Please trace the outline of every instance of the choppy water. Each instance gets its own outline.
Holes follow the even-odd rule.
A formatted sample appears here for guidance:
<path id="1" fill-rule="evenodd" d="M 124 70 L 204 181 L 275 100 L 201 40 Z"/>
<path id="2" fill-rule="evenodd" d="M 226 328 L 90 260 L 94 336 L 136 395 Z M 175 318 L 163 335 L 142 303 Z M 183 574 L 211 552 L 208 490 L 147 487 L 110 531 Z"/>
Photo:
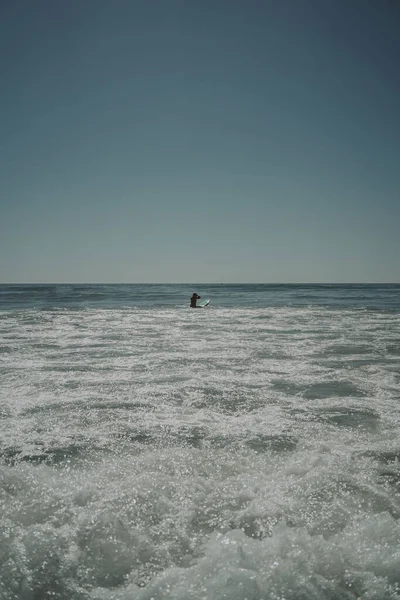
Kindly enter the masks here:
<path id="1" fill-rule="evenodd" d="M 313 600 L 400 600 L 400 286 L 126 286 L 59 286 L 0 286 L 0 599 L 131 600 Z M 212 300 L 207 310 L 190 310 L 187 303 L 193 290 Z"/>

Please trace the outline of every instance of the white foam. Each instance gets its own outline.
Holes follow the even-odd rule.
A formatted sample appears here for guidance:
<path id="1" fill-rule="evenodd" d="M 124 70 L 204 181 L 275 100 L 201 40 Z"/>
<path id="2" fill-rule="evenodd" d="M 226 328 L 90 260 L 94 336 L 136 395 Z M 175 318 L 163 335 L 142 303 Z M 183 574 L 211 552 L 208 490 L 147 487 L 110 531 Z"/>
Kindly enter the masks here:
<path id="1" fill-rule="evenodd" d="M 389 351 L 399 336 L 399 321 L 389 314 L 281 308 L 202 311 L 156 310 L 33 313 L 35 320 L 27 323 L 22 312 L 0 322 L 12 352 L 2 353 L 1 438 L 4 461 L 0 469 L 0 596 L 6 600 L 42 598 L 51 593 L 61 599 L 203 599 L 335 599 L 391 600 L 400 598 L 398 468 L 400 411 L 397 371 L 399 356 Z"/>

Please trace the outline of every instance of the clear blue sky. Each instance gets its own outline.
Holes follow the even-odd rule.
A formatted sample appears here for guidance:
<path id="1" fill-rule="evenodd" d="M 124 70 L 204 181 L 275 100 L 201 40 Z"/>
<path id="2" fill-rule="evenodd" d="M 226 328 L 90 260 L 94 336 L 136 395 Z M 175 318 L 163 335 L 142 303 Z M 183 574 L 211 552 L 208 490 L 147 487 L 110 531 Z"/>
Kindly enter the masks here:
<path id="1" fill-rule="evenodd" d="M 396 0 L 2 0 L 0 7 L 0 282 L 400 282 L 400 3 Z"/>

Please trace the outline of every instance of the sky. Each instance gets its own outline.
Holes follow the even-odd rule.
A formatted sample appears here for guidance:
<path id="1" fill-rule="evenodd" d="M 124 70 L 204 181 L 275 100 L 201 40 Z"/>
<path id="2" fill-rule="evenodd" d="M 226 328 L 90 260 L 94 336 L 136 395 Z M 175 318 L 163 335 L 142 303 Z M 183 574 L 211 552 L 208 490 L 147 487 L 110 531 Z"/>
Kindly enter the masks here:
<path id="1" fill-rule="evenodd" d="M 105 282 L 266 282 L 400 282 L 400 2 L 394 0 L 58 0 L 0 0 L 0 283 Z"/>

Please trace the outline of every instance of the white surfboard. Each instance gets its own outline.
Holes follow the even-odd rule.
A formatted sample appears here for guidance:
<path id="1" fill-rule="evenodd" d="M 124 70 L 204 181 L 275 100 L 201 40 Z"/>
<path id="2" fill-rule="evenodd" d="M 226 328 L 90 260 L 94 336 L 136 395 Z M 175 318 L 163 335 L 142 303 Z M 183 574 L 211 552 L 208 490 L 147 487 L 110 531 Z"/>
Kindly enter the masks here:
<path id="1" fill-rule="evenodd" d="M 204 308 L 205 307 L 209 305 L 210 301 L 211 300 L 208 300 L 203 304 L 198 305 L 198 307 Z"/>

